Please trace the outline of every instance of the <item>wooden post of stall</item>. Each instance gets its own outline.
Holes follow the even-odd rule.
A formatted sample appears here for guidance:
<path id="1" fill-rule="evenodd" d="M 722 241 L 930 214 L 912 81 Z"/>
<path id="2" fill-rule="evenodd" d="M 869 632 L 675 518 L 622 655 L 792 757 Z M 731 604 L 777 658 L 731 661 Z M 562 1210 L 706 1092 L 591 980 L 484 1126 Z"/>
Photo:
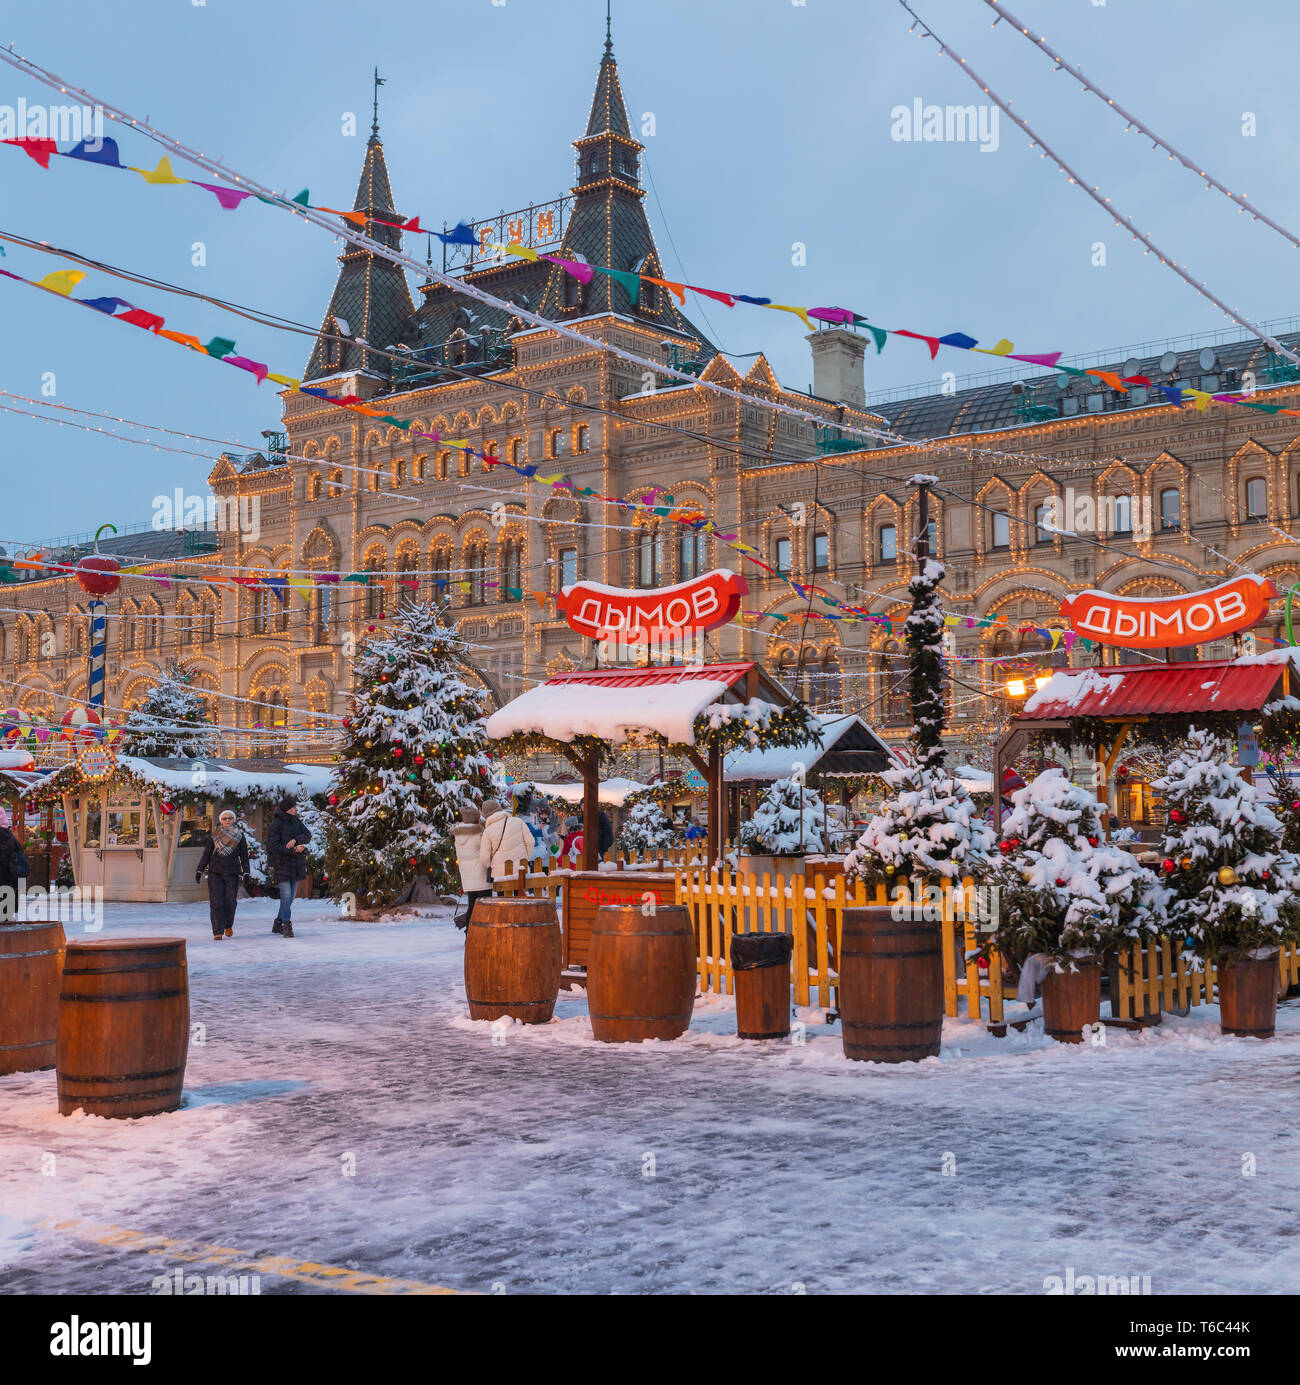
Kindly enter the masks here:
<path id="1" fill-rule="evenodd" d="M 583 760 L 583 870 L 594 871 L 599 870 L 599 754 L 593 749 Z"/>

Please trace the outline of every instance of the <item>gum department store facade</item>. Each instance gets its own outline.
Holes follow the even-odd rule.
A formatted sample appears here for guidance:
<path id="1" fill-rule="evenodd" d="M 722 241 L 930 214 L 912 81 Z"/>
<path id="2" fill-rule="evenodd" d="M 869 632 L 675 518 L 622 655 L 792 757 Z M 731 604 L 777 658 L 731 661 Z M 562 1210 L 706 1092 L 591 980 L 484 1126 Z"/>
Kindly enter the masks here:
<path id="1" fill-rule="evenodd" d="M 754 399 L 752 407 L 670 379 L 649 392 L 636 368 L 426 282 L 415 305 L 403 270 L 350 247 L 303 381 L 382 401 L 384 410 L 519 464 L 544 463 L 603 493 L 638 496 L 656 487 L 700 508 L 778 565 L 884 615 L 904 615 L 915 507 L 901 481 L 919 471 L 939 477 L 934 516 L 950 614 L 1007 617 L 1007 627 L 952 630 L 956 654 L 984 660 L 1044 649 L 1044 638 L 1018 625 L 1059 626 L 1060 599 L 1090 586 L 1133 596 L 1187 592 L 1250 569 L 1287 586 L 1300 579 L 1300 548 L 1283 534 L 1300 514 L 1300 451 L 1293 421 L 1229 407 L 1200 412 L 1116 394 L 1094 379 L 1081 394 L 1048 376 L 908 400 L 864 412 L 864 337 L 836 328 L 813 333 L 813 394 L 782 387 L 761 355 L 742 377 L 683 314 L 669 290 L 648 285 L 635 306 L 618 280 L 598 274 L 587 287 L 546 262 L 472 260 L 466 276 L 496 295 L 639 355 L 674 361 Z M 741 571 L 752 588 L 746 607 L 798 616 L 807 603 L 728 549 L 671 522 L 563 497 L 451 451 L 428 451 L 401 432 L 302 395 L 285 395 L 282 445 L 248 458 L 223 457 L 209 479 L 219 499 L 260 500 L 262 533 L 253 544 L 236 532 L 126 534 L 100 548 L 168 574 L 214 562 L 251 571 L 393 572 L 406 587 L 323 585 L 282 605 L 270 592 L 188 582 L 165 589 L 128 578 L 110 602 L 107 706 L 134 707 L 171 657 L 186 664 L 200 690 L 248 700 L 211 702 L 219 721 L 269 725 L 346 711 L 351 648 L 398 592 L 432 596 L 440 578 L 450 585 L 455 619 L 486 687 L 505 701 L 548 673 L 591 661 L 592 646 L 534 600 L 504 601 L 487 582 L 551 592 L 580 577 L 620 586 L 662 586 L 721 565 Z M 887 735 L 905 735 L 909 722 L 901 641 L 874 625 L 814 621 L 805 626 L 726 627 L 710 635 L 710 659 L 758 659 L 815 704 L 856 710 Z M 560 208 L 560 256 L 664 277 L 644 209 L 639 155 L 607 44 L 585 137 L 576 142 L 578 181 Z M 87 599 L 72 579 L 26 577 L 4 588 L 0 651 L 7 704 L 55 721 L 86 690 Z M 1141 374 L 1211 389 L 1240 388 L 1249 369 L 1271 402 L 1296 404 L 1300 384 L 1255 341 L 1141 362 Z M 960 662 L 950 683 L 954 740 L 977 756 L 1005 716 L 1007 664 Z M 1103 548 L 1037 527 L 1044 506 L 1070 492 L 1108 505 Z M 378 131 L 369 140 L 355 210 L 397 220 Z M 836 428 L 886 427 L 908 439 L 943 439 L 944 448 L 874 447 L 850 452 Z M 826 419 L 822 430 L 763 407 L 778 400 Z M 1146 505 L 1155 519 L 1149 538 L 1130 529 Z M 400 364 L 352 342 L 326 333 L 396 349 Z M 401 233 L 371 226 L 370 234 L 397 246 Z M 507 217 L 493 238 L 523 238 Z"/>

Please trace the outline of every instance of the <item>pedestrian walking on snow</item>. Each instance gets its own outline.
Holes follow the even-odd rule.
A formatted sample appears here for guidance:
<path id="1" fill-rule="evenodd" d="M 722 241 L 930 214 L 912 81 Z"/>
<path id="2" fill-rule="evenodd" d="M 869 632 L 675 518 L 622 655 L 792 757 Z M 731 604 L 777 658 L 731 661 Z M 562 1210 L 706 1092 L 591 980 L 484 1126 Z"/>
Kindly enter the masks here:
<path id="1" fill-rule="evenodd" d="M 291 908 L 298 884 L 306 875 L 306 844 L 311 838 L 311 832 L 298 816 L 296 798 L 287 797 L 282 800 L 273 817 L 266 844 L 269 865 L 275 874 L 279 898 L 279 906 L 272 932 L 290 938 L 294 937 L 291 919 Z"/>
<path id="2" fill-rule="evenodd" d="M 466 895 L 466 905 L 454 920 L 458 929 L 467 929 L 475 905 L 479 899 L 490 896 L 492 892 L 487 867 L 480 855 L 483 827 L 480 810 L 470 803 L 460 808 L 462 821 L 449 829 L 454 842 L 462 892 Z"/>
<path id="3" fill-rule="evenodd" d="M 232 938 L 238 888 L 241 877 L 250 896 L 253 892 L 247 841 L 236 825 L 236 814 L 228 809 L 220 812 L 218 824 L 208 839 L 194 878 L 198 884 L 207 870 L 211 923 L 214 939 Z"/>

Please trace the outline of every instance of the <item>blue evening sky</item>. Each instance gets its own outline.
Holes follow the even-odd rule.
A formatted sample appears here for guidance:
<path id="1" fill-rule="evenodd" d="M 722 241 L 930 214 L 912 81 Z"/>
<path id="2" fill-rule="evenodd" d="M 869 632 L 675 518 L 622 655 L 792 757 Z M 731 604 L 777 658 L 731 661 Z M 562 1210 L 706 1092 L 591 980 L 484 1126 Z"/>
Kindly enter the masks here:
<path id="1" fill-rule="evenodd" d="M 885 326 L 1013 339 L 1022 350 L 1088 352 L 1225 326 L 1220 313 L 1134 244 L 1002 119 L 997 147 L 891 139 L 896 105 L 970 103 L 982 95 L 889 0 L 615 0 L 614 47 L 632 120 L 653 111 L 658 130 L 645 141 L 654 185 L 646 205 L 670 276 L 801 305 L 848 305 Z M 54 0 L 6 9 L 1 42 L 273 187 L 350 207 L 369 129 L 372 66 L 382 72 L 381 129 L 399 210 L 431 223 L 480 218 L 561 194 L 573 179 L 572 140 L 583 133 L 603 40 L 603 0 L 440 0 L 369 7 L 337 0 L 134 0 L 127 7 Z M 1294 53 L 1300 49 L 1300 8 L 1277 0 L 1240 9 L 1194 0 L 1172 7 L 1160 0 L 1013 0 L 1013 11 L 1154 127 L 1289 228 L 1300 227 Z M 258 202 L 226 213 L 200 188 L 149 186 L 135 176 L 56 159 L 45 173 L 17 150 L 0 149 L 0 228 L 318 326 L 336 274 L 336 240 Z M 1288 285 L 1297 252 L 1132 133 L 976 0 L 915 0 L 915 6 L 1067 158 L 1228 302 L 1255 319 L 1280 319 L 1300 309 Z M 275 387 L 127 327 L 0 279 L 0 389 L 39 398 L 48 372 L 60 403 L 256 446 L 278 417 Z M 0 412 L 0 544 L 32 543 L 94 528 L 148 521 L 156 494 L 202 491 L 209 464 Z M 236 338 L 242 353 L 296 375 L 310 353 L 307 339 L 255 326 L 205 305 L 94 273 L 78 292 L 121 295 L 164 314 L 174 329 Z M 765 351 L 782 379 L 801 388 L 811 381 L 809 349 L 793 316 L 689 301 L 687 310 L 730 352 Z M 868 390 L 937 382 L 940 369 L 982 371 L 989 359 L 945 351 L 933 366 L 922 344 L 896 340 L 869 362 Z M 51 91 L 0 66 L 0 106 L 56 100 Z M 10 245 L 0 266 L 36 279 L 63 262 Z M 140 136 L 120 135 L 123 160 L 152 168 L 162 151 Z M 343 112 L 357 113 L 357 135 L 340 134 Z M 205 242 L 206 267 L 191 265 L 194 242 Z M 1106 267 L 1093 266 L 1096 240 L 1107 243 Z M 793 243 L 806 245 L 806 266 L 792 265 Z M 1257 134 L 1243 135 L 1243 113 L 1253 112 Z"/>

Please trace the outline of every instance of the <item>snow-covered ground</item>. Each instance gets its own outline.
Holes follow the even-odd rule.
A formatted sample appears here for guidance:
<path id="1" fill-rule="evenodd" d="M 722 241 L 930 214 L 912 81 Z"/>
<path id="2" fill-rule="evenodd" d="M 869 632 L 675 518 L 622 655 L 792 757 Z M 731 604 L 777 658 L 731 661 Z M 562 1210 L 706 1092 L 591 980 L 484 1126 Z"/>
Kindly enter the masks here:
<path id="1" fill-rule="evenodd" d="M 54 1072 L 0 1077 L 0 1291 L 153 1292 L 154 1276 L 222 1272 L 224 1264 L 260 1262 L 262 1293 L 442 1286 L 486 1292 L 1043 1292 L 1047 1276 L 1150 1275 L 1152 1293 L 1300 1291 L 1300 1135 L 1296 1113 L 1300 1001 L 1282 1004 L 1276 1041 L 1223 1039 L 1211 1008 L 1138 1035 L 1109 1031 L 1104 1047 L 1062 1047 L 1032 1031 L 998 1041 L 971 1023 L 948 1021 L 941 1058 L 895 1068 L 844 1061 L 838 1031 L 810 1016 L 804 1044 L 739 1042 L 730 1000 L 699 1000 L 690 1034 L 676 1043 L 609 1047 L 592 1041 L 583 996 L 562 994 L 556 1020 L 544 1028 L 469 1022 L 463 1008 L 462 939 L 446 916 L 377 924 L 339 921 L 326 903 L 298 904 L 293 941 L 269 935 L 272 901 L 240 902 L 236 940 L 212 943 L 204 906 L 108 906 L 105 935 L 184 935 L 189 942 L 192 1017 L 205 1041 L 191 1045 L 183 1110 L 138 1122 L 57 1115 Z M 378 1278 L 338 1281 L 341 1270 Z"/>

